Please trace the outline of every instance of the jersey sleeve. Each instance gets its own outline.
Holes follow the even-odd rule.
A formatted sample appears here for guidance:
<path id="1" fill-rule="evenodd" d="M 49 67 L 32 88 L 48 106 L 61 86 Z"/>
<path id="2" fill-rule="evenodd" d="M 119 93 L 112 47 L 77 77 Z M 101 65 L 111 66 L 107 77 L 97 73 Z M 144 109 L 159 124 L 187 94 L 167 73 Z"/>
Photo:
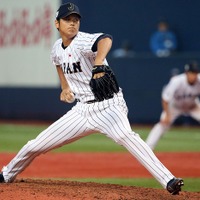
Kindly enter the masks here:
<path id="1" fill-rule="evenodd" d="M 59 46 L 60 48 L 62 41 L 61 43 L 61 39 L 60 39 L 58 40 L 57 40 L 53 46 L 50 56 L 50 59 L 53 65 L 60 65 L 61 63 L 61 58 L 60 58 L 58 53 L 59 51 Z"/>
<path id="2" fill-rule="evenodd" d="M 97 51 L 97 45 L 100 40 L 104 38 L 110 38 L 112 40 L 113 39 L 111 35 L 109 34 L 103 34 L 99 36 L 94 43 L 92 47 L 92 51 L 95 52 Z"/>
<path id="3" fill-rule="evenodd" d="M 77 39 L 76 37 L 76 42 L 77 48 L 81 50 L 83 54 L 88 55 L 90 55 L 94 54 L 94 46 L 96 43 L 96 42 L 101 35 L 104 35 L 104 33 L 95 33 L 91 34 L 82 32 L 79 32 Z"/>

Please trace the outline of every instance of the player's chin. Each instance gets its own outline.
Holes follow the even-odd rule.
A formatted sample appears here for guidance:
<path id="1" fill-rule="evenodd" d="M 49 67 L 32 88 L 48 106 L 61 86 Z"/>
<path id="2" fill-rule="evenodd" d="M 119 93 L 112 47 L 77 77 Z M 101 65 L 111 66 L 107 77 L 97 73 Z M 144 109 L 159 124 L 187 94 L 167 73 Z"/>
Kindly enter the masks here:
<path id="1" fill-rule="evenodd" d="M 75 28 L 72 28 L 68 29 L 68 34 L 72 39 L 78 32 L 78 30 L 74 29 Z"/>

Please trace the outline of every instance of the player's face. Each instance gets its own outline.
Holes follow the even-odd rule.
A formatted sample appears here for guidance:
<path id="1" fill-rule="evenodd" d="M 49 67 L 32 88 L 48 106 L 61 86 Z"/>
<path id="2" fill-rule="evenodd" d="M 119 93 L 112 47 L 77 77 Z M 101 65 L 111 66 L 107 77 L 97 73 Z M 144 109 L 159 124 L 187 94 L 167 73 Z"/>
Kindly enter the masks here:
<path id="1" fill-rule="evenodd" d="M 63 36 L 69 38 L 67 39 L 71 39 L 78 33 L 80 25 L 80 18 L 79 16 L 75 14 L 72 14 L 67 17 L 62 19 L 60 19 L 59 23 L 57 20 L 56 24 L 56 28 L 59 29 L 61 36 L 61 37 Z"/>
<path id="2" fill-rule="evenodd" d="M 188 82 L 190 85 L 196 84 L 194 83 L 196 82 L 198 77 L 198 73 L 188 72 L 186 73 Z"/>

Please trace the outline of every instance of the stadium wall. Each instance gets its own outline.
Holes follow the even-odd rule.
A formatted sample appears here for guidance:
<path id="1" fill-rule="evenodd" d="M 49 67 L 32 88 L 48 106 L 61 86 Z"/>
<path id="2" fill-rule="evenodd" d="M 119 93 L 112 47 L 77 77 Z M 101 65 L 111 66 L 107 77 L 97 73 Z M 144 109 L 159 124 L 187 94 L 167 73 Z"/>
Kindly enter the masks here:
<path id="1" fill-rule="evenodd" d="M 200 57 L 196 56 L 177 56 L 179 55 L 168 58 L 156 58 L 151 56 L 145 57 L 141 57 L 130 59 L 118 59 L 108 58 L 110 64 L 114 70 L 120 85 L 122 87 L 127 104 L 129 108 L 129 118 L 132 123 L 152 123 L 158 120 L 161 110 L 161 104 L 160 97 L 162 89 L 169 80 L 172 68 L 177 68 L 181 72 L 183 72 L 183 68 L 185 63 L 195 59 L 200 62 Z M 37 88 L 23 87 L 19 88 L 11 87 L 0 87 L 0 119 L 14 119 L 55 120 L 71 108 L 75 104 L 66 104 L 59 101 L 60 89 L 59 87 L 51 88 Z"/>

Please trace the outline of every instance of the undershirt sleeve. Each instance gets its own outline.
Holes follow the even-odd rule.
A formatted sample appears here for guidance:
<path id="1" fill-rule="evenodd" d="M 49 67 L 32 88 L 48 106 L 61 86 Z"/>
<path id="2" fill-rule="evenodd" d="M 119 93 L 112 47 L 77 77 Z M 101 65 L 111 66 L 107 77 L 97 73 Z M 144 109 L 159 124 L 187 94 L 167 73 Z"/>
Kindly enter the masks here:
<path id="1" fill-rule="evenodd" d="M 92 47 L 92 51 L 95 52 L 97 51 L 97 45 L 100 40 L 104 38 L 110 38 L 112 40 L 113 39 L 111 35 L 109 34 L 103 34 L 99 36 L 96 40 Z"/>

